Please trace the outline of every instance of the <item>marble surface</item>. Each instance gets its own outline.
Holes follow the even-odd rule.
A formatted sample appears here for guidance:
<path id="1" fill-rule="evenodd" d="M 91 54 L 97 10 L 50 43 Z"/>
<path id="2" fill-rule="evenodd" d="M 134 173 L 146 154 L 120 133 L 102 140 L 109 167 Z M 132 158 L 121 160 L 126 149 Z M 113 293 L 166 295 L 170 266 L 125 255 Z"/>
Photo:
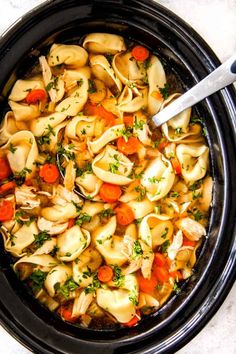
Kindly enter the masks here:
<path id="1" fill-rule="evenodd" d="M 236 52 L 236 0 L 156 0 L 161 4 L 174 12 L 181 17 L 188 23 L 202 36 L 215 52 L 221 61 L 225 60 L 231 55 Z M 202 331 L 189 343 L 178 352 L 178 354 L 220 354 L 224 353 L 231 354 L 236 354 L 236 338 L 235 334 L 236 324 L 236 286 L 235 284 L 230 293 L 221 307 L 212 319 Z M 0 35 L 15 21 L 28 11 L 34 7 L 46 1 L 44 0 L 0 0 L 1 15 L 0 16 Z M 4 354 L 29 354 L 31 353 L 14 339 L 0 326 L 0 336 L 1 348 L 4 348 Z"/>

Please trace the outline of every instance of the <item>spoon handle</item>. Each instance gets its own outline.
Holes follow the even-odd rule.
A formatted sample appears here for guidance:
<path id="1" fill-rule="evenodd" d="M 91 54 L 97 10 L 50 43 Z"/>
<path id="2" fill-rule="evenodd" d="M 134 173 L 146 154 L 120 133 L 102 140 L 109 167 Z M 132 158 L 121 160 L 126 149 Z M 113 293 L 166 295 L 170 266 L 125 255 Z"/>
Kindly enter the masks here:
<path id="1" fill-rule="evenodd" d="M 187 108 L 192 106 L 208 96 L 230 84 L 236 81 L 236 54 L 235 54 L 197 84 L 161 111 L 153 116 L 152 119 L 155 125 L 155 126 L 159 126 L 166 122 L 173 117 Z"/>

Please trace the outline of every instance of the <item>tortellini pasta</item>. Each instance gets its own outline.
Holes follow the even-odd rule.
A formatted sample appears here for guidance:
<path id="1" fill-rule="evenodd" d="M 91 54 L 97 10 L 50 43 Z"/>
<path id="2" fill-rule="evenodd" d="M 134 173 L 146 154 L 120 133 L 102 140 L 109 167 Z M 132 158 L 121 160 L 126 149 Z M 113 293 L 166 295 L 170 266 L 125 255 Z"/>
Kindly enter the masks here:
<path id="1" fill-rule="evenodd" d="M 213 180 L 209 173 L 209 149 L 205 142 L 200 118 L 193 116 L 191 107 L 174 117 L 160 128 L 154 129 L 149 123 L 152 116 L 180 95 L 168 87 L 168 78 L 158 54 L 154 55 L 145 47 L 129 42 L 119 35 L 106 33 L 91 33 L 81 38 L 81 42 L 55 43 L 38 58 L 38 64 L 23 77 L 19 77 L 13 86 L 8 98 L 10 108 L 3 118 L 0 130 L 0 229 L 5 250 L 12 256 L 13 269 L 39 302 L 64 320 L 83 327 L 135 326 L 147 315 L 158 310 L 192 273 L 197 259 L 197 251 L 207 234 L 208 216 L 212 200 Z"/>

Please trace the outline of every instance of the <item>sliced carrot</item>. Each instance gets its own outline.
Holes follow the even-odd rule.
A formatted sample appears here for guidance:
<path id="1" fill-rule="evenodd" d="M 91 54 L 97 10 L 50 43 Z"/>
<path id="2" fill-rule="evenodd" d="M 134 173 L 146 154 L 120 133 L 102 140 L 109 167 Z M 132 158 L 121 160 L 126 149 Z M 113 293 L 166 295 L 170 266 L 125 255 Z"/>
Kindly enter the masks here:
<path id="1" fill-rule="evenodd" d="M 70 219 L 69 218 L 68 223 L 67 229 L 68 229 L 72 228 L 75 224 L 75 219 Z"/>
<path id="2" fill-rule="evenodd" d="M 11 175 L 12 172 L 8 161 L 6 158 L 0 157 L 0 180 L 3 180 L 7 178 Z"/>
<path id="3" fill-rule="evenodd" d="M 0 222 L 4 222 L 7 221 L 12 220 L 14 213 L 14 208 L 13 204 L 9 201 L 7 200 L 3 200 L 3 201 L 0 205 Z"/>
<path id="4" fill-rule="evenodd" d="M 98 280 L 102 282 L 107 282 L 111 281 L 114 275 L 112 268 L 110 266 L 104 265 L 105 266 L 101 266 L 98 270 Z"/>
<path id="5" fill-rule="evenodd" d="M 139 288 L 142 292 L 146 293 L 150 293 L 154 291 L 158 283 L 156 278 L 153 274 L 150 279 L 147 279 L 142 276 L 143 275 L 138 275 L 137 278 L 139 284 Z"/>
<path id="6" fill-rule="evenodd" d="M 99 194 L 103 201 L 107 202 L 108 203 L 113 203 L 117 201 L 120 197 L 122 193 L 120 186 L 107 183 L 103 183 L 100 189 L 100 190 Z"/>
<path id="7" fill-rule="evenodd" d="M 188 238 L 184 236 L 183 238 L 183 242 L 182 246 L 186 246 L 195 247 L 196 245 L 196 241 L 192 241 L 188 239 Z"/>
<path id="8" fill-rule="evenodd" d="M 116 118 L 114 114 L 113 113 L 106 110 L 105 109 L 102 105 L 103 104 L 94 104 L 89 102 L 89 103 L 86 104 L 84 108 L 84 114 L 89 115 L 96 115 L 105 120 L 107 126 L 112 126 L 116 124 L 115 118 Z"/>
<path id="9" fill-rule="evenodd" d="M 123 118 L 123 123 L 128 126 L 133 126 L 134 120 L 133 116 L 131 115 L 125 115 Z"/>
<path id="10" fill-rule="evenodd" d="M 90 116 L 96 115 L 97 108 L 97 104 L 94 104 L 88 101 L 85 105 L 83 111 L 85 115 L 90 115 L 88 116 L 92 115 Z"/>
<path id="11" fill-rule="evenodd" d="M 30 179 L 26 179 L 28 180 L 25 180 L 24 184 L 25 182 L 25 185 L 29 186 L 33 186 L 33 181 Z"/>
<path id="12" fill-rule="evenodd" d="M 57 166 L 53 164 L 44 164 L 40 169 L 39 176 L 47 183 L 51 184 L 56 182 L 56 181 L 59 177 L 59 172 Z"/>
<path id="13" fill-rule="evenodd" d="M 163 135 L 161 131 L 159 130 L 158 129 L 155 133 L 155 142 L 156 146 L 160 152 L 161 151 L 169 144 L 169 143 L 166 137 L 164 136 Z"/>
<path id="14" fill-rule="evenodd" d="M 134 326 L 139 322 L 140 318 L 141 314 L 140 316 L 140 312 L 138 309 L 135 315 L 129 322 L 123 323 L 123 326 L 128 327 L 129 327 L 129 328 Z"/>
<path id="15" fill-rule="evenodd" d="M 117 141 L 117 146 L 119 151 L 126 155 L 130 155 L 135 153 L 138 151 L 140 144 L 139 140 L 135 137 L 132 137 L 128 138 L 128 141 L 125 141 L 124 137 L 119 137 Z"/>
<path id="16" fill-rule="evenodd" d="M 180 271 L 176 270 L 177 271 L 170 272 L 169 275 L 175 279 L 179 280 L 178 281 L 183 279 L 183 275 L 182 274 Z"/>
<path id="17" fill-rule="evenodd" d="M 162 283 L 167 282 L 168 282 L 169 278 L 169 274 L 168 270 L 164 267 L 154 267 L 153 272 L 154 275 L 158 281 Z"/>
<path id="18" fill-rule="evenodd" d="M 175 171 L 175 174 L 179 175 L 180 173 L 181 175 L 181 165 L 177 157 L 173 157 L 171 160 L 172 166 Z"/>
<path id="19" fill-rule="evenodd" d="M 72 315 L 73 304 L 71 303 L 68 305 L 62 305 L 58 310 L 59 315 L 66 321 L 69 322 L 74 323 L 78 321 L 78 317 Z"/>
<path id="20" fill-rule="evenodd" d="M 34 104 L 38 102 L 39 101 L 45 101 L 47 97 L 47 94 L 45 90 L 40 89 L 36 89 L 31 91 L 30 91 L 26 97 L 26 100 L 27 104 Z"/>
<path id="21" fill-rule="evenodd" d="M 113 113 L 106 110 L 105 109 L 102 105 L 98 105 L 97 108 L 97 115 L 102 118 L 105 119 L 106 125 L 108 126 L 112 126 L 116 124 L 115 118 L 116 118 L 114 114 Z"/>
<path id="22" fill-rule="evenodd" d="M 0 194 L 5 194 L 5 193 L 15 189 L 16 185 L 17 184 L 13 181 L 9 181 L 11 182 L 8 182 L 0 186 Z"/>
<path id="23" fill-rule="evenodd" d="M 154 264 L 159 267 L 164 267 L 167 263 L 167 258 L 161 253 L 157 253 L 159 252 L 155 253 Z"/>
<path id="24" fill-rule="evenodd" d="M 115 207 L 116 216 L 118 224 L 122 225 L 124 226 L 129 224 L 133 222 L 135 218 L 132 210 L 131 207 L 126 204 L 122 203 L 124 204 L 122 204 L 116 208 Z"/>
<path id="25" fill-rule="evenodd" d="M 163 101 L 163 97 L 160 92 L 161 91 L 153 91 L 151 94 L 152 97 L 159 101 Z"/>
<path id="26" fill-rule="evenodd" d="M 143 46 L 139 45 L 137 46 L 136 46 L 132 49 L 131 53 L 134 58 L 138 61 L 145 61 L 149 56 L 149 50 Z"/>

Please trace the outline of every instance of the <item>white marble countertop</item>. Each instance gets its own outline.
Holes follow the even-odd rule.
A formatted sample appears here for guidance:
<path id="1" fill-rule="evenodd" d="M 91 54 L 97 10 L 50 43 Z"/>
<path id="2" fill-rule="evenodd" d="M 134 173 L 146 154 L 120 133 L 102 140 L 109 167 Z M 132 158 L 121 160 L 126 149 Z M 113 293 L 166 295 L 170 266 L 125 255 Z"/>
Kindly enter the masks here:
<path id="1" fill-rule="evenodd" d="M 236 0 L 155 0 L 171 10 L 181 17 L 195 29 L 206 41 L 212 48 L 218 56 L 221 61 L 225 60 L 231 55 L 236 52 Z M 178 352 L 178 354 L 220 354 L 224 353 L 231 354 L 236 354 L 236 338 L 235 334 L 236 324 L 236 285 L 234 285 L 226 300 L 210 322 L 207 325 L 194 339 Z M 44 2 L 46 0 L 0 0 L 1 15 L 0 16 L 0 34 L 16 20 L 26 12 L 32 8 Z M 5 354 L 30 354 L 29 351 L 16 341 L 0 326 L 0 336 L 1 348 L 5 348 L 1 352 Z"/>

